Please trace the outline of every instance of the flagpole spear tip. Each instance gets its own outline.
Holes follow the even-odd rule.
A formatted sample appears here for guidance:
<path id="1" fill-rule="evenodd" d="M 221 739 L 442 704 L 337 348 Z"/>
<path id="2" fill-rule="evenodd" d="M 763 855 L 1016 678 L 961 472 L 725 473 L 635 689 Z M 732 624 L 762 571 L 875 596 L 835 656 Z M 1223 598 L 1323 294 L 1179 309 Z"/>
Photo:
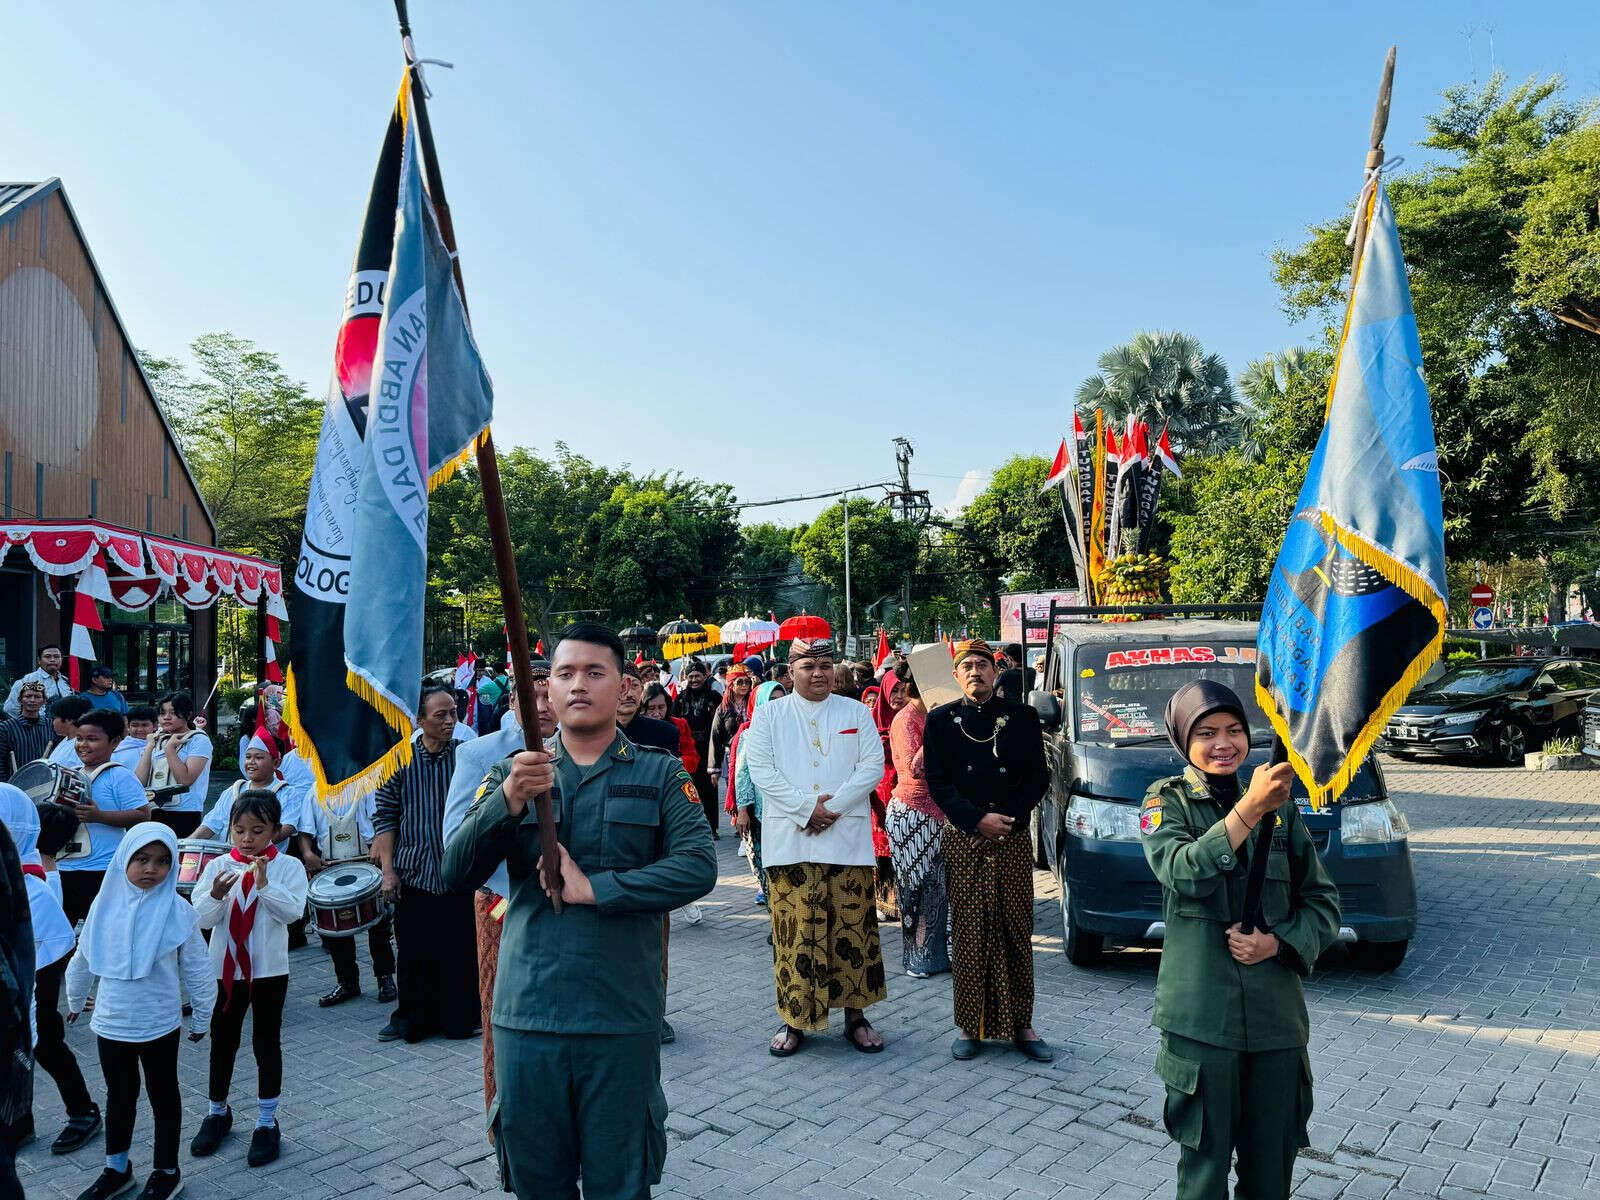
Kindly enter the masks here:
<path id="1" fill-rule="evenodd" d="M 394 0 L 396 12 L 402 37 L 409 37 L 411 33 L 409 22 L 407 0 Z"/>

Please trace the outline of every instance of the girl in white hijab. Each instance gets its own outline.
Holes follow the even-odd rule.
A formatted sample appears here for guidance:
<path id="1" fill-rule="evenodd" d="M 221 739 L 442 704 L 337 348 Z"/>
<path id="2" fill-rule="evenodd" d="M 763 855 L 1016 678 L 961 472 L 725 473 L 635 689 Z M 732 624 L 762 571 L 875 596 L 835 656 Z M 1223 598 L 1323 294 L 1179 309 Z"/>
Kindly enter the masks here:
<path id="1" fill-rule="evenodd" d="M 35 803 L 13 785 L 0 782 L 0 817 L 16 846 L 25 876 L 35 947 L 34 1003 L 31 1008 L 36 1061 L 54 1080 L 70 1119 L 66 1128 L 51 1146 L 56 1153 L 67 1153 L 84 1145 L 100 1127 L 100 1111 L 91 1099 L 80 1068 L 66 1041 L 59 1006 L 61 985 L 75 940 L 59 899 L 49 887 L 37 846 L 41 820 Z M 17 1134 L 31 1132 L 31 1114 L 23 1120 Z"/>
<path id="2" fill-rule="evenodd" d="M 218 986 L 195 909 L 176 893 L 177 839 L 170 827 L 157 822 L 143 822 L 130 828 L 119 845 L 85 921 L 77 951 L 66 972 L 69 1021 L 77 1021 L 94 979 L 100 980 L 90 1028 L 95 1032 L 106 1086 L 106 1168 L 79 1200 L 118 1196 L 134 1182 L 129 1154 L 142 1072 L 155 1122 L 153 1169 L 140 1200 L 167 1200 L 182 1190 L 177 1159 L 182 1117 L 176 1064 L 182 1023 L 179 975 L 191 1001 L 190 1041 L 200 1041 L 208 1030 Z"/>

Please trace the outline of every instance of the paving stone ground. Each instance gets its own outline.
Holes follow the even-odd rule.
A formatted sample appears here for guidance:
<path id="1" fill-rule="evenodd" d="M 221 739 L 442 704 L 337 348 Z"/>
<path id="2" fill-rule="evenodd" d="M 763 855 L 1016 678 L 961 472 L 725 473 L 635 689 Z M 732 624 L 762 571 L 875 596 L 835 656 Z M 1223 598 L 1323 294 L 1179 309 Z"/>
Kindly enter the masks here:
<path id="1" fill-rule="evenodd" d="M 951 1060 L 949 977 L 920 981 L 898 974 L 899 932 L 883 930 L 891 996 L 870 1014 L 891 1043 L 879 1057 L 855 1054 L 837 1034 L 814 1039 L 792 1060 L 772 1060 L 764 1047 L 775 1027 L 766 920 L 729 836 L 719 843 L 723 875 L 697 928 L 674 922 L 669 1016 L 680 1036 L 662 1055 L 671 1147 L 658 1200 L 927 1198 L 931 1200 L 1142 1200 L 1172 1196 L 1176 1154 L 1161 1128 L 1150 1016 L 1158 952 L 1122 951 L 1097 970 L 1076 969 L 1062 957 L 1059 907 L 1050 877 L 1037 874 L 1037 1026 L 1064 1053 L 1048 1067 L 998 1047 L 966 1065 Z M 1411 821 L 1422 925 L 1402 968 L 1384 976 L 1333 966 L 1308 984 L 1317 1108 L 1294 1193 L 1310 1199 L 1600 1197 L 1600 772 L 1550 773 L 1389 763 L 1390 786 Z M 291 956 L 283 1158 L 260 1172 L 243 1165 L 254 1067 L 242 1053 L 236 1097 L 241 1130 L 213 1160 L 190 1160 L 186 1146 L 203 1112 L 207 1043 L 183 1048 L 186 1193 L 197 1198 L 468 1197 L 496 1187 L 482 1132 L 478 1043 L 377 1044 L 385 1013 L 369 996 L 328 1012 L 314 1002 L 333 983 L 326 958 L 314 945 Z M 40 1075 L 36 1111 L 42 1139 L 22 1152 L 18 1167 L 30 1197 L 76 1197 L 102 1163 L 98 1145 L 58 1159 L 46 1147 L 64 1117 L 51 1081 Z M 91 1034 L 83 1023 L 68 1034 L 97 1095 L 102 1092 Z M 149 1117 L 135 1130 L 134 1163 L 149 1169 Z"/>

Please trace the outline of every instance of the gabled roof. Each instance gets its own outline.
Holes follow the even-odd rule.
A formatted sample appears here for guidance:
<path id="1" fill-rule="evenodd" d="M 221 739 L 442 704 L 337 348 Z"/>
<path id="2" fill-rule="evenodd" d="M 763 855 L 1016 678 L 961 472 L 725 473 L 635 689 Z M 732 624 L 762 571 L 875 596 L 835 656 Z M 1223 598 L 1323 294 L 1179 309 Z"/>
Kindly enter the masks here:
<path id="1" fill-rule="evenodd" d="M 58 176 L 41 182 L 0 182 L 0 228 L 29 208 L 46 201 L 51 194 L 59 194 L 80 245 L 89 264 L 106 311 L 111 315 L 138 375 L 151 399 L 166 436 L 174 450 L 178 461 L 193 490 L 214 538 L 217 532 L 217 523 L 185 458 L 181 445 L 156 398 L 156 393 L 134 350 L 135 344 L 112 298 L 84 231 Z"/>

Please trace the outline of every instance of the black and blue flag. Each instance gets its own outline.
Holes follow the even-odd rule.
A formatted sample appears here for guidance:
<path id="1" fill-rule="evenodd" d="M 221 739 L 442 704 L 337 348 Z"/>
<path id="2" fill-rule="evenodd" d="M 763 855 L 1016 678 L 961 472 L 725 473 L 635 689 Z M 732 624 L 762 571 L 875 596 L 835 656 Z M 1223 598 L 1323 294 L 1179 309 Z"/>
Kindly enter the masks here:
<path id="1" fill-rule="evenodd" d="M 1257 696 L 1317 808 L 1340 796 L 1393 712 L 1440 654 L 1447 610 L 1443 525 L 1436 446 L 1417 330 L 1395 220 L 1381 184 L 1375 180 L 1361 197 L 1368 210 L 1367 238 L 1357 265 L 1324 427 L 1269 583 L 1258 638 Z"/>

